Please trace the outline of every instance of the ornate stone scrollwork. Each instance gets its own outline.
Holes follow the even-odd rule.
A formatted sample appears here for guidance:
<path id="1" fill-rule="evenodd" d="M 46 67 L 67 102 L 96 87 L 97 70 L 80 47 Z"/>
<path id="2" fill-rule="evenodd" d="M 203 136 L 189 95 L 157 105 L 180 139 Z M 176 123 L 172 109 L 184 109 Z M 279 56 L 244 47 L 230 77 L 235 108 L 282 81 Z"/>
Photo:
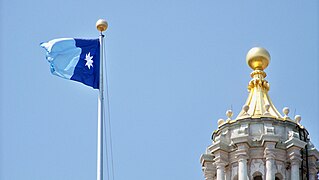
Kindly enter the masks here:
<path id="1" fill-rule="evenodd" d="M 241 125 L 241 126 L 237 131 L 238 135 L 247 135 L 248 133 L 248 124 L 244 124 L 246 125 Z"/>
<path id="2" fill-rule="evenodd" d="M 261 159 L 253 159 L 251 162 L 250 173 L 250 177 L 253 178 L 254 173 L 259 172 L 261 173 L 264 178 L 265 170 L 264 161 Z"/>
<path id="3" fill-rule="evenodd" d="M 278 161 L 276 161 L 276 175 L 277 177 L 279 173 L 281 175 L 281 179 L 286 179 L 286 170 L 284 162 Z"/>
<path id="4" fill-rule="evenodd" d="M 293 131 L 289 131 L 288 134 L 288 139 L 296 138 L 299 139 L 299 134 Z"/>

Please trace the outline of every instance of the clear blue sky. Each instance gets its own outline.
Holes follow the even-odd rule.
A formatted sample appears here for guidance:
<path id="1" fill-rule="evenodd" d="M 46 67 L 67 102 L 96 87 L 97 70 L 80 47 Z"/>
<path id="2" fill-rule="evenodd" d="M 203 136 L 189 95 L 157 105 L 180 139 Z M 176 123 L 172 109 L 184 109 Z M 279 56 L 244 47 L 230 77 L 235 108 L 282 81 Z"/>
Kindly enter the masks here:
<path id="1" fill-rule="evenodd" d="M 225 111 L 232 106 L 236 117 L 248 95 L 246 88 L 250 78 L 250 69 L 245 62 L 245 56 L 249 49 L 255 46 L 262 46 L 269 50 L 272 57 L 271 63 L 266 70 L 270 84 L 270 96 L 279 111 L 286 106 L 290 107 L 292 117 L 295 111 L 302 116 L 302 123 L 310 132 L 313 143 L 319 148 L 319 98 L 318 94 L 319 90 L 319 2 L 315 0 L 299 1 L 284 0 L 286 1 L 268 0 L 263 2 L 248 0 L 237 1 L 187 0 L 112 0 L 105 1 L 35 0 L 30 1 L 14 0 L 0 0 L 0 92 L 1 98 L 0 115 L 0 180 L 81 180 L 96 179 L 96 159 L 97 91 L 79 83 L 62 79 L 50 74 L 49 66 L 45 59 L 45 51 L 39 47 L 39 43 L 55 38 L 64 37 L 78 37 L 93 38 L 99 36 L 94 23 L 100 18 L 106 18 L 110 24 L 107 34 L 107 57 L 113 138 L 113 147 L 115 171 L 115 180 L 176 180 L 181 179 L 186 180 L 203 179 L 199 157 L 210 143 L 211 134 L 217 127 L 217 120 L 225 117 Z"/>

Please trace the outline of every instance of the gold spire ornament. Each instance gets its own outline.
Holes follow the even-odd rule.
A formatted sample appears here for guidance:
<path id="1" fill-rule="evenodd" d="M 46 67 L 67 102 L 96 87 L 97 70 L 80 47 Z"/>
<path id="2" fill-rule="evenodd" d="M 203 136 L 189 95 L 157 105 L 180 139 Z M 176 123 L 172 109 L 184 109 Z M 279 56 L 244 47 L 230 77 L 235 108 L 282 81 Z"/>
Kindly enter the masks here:
<path id="1" fill-rule="evenodd" d="M 236 119 L 240 119 L 247 118 L 247 114 L 248 115 L 253 118 L 267 117 L 271 117 L 279 119 L 283 119 L 281 115 L 275 107 L 272 102 L 268 94 L 269 88 L 270 88 L 269 84 L 267 80 L 265 80 L 266 74 L 264 71 L 268 66 L 270 62 L 270 56 L 269 52 L 265 49 L 261 47 L 255 47 L 248 51 L 246 58 L 246 61 L 249 67 L 253 68 L 253 72 L 250 74 L 253 79 L 249 82 L 248 87 L 249 95 L 245 104 L 246 108 L 241 111 Z"/>
<path id="2" fill-rule="evenodd" d="M 246 60 L 247 64 L 254 70 L 263 70 L 267 68 L 270 62 L 270 56 L 269 52 L 265 49 L 260 47 L 255 47 L 251 49 L 250 49 L 248 53 L 247 52 Z"/>
<path id="3" fill-rule="evenodd" d="M 107 30 L 108 26 L 108 25 L 107 21 L 103 19 L 99 19 L 96 23 L 96 27 L 101 33 Z"/>

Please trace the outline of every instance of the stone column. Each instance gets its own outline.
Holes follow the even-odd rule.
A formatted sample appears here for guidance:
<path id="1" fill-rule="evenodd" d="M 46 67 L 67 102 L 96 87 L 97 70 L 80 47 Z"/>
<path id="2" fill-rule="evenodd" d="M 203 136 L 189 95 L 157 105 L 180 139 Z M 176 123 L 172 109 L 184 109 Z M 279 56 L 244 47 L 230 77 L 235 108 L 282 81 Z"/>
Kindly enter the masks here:
<path id="1" fill-rule="evenodd" d="M 227 165 L 228 157 L 228 152 L 226 152 L 222 150 L 218 150 L 214 152 L 215 159 L 214 157 L 214 159 L 217 172 L 217 180 L 225 180 L 225 166 Z"/>
<path id="2" fill-rule="evenodd" d="M 291 164 L 291 175 L 290 173 L 291 180 L 299 180 L 300 178 L 300 174 L 299 170 L 301 161 L 302 160 L 301 157 L 300 150 L 305 147 L 307 143 L 299 139 L 299 134 L 293 131 L 289 131 L 288 137 L 290 138 L 284 143 L 286 143 L 287 151 L 287 157 Z"/>
<path id="3" fill-rule="evenodd" d="M 205 175 L 205 180 L 214 180 L 214 177 L 216 173 L 214 171 L 212 167 L 212 164 L 211 166 L 209 165 L 205 167 L 203 167 L 204 177 Z"/>
<path id="4" fill-rule="evenodd" d="M 291 180 L 299 180 L 300 178 L 299 167 L 300 169 L 300 161 L 298 160 L 292 160 L 291 163 Z"/>
<path id="5" fill-rule="evenodd" d="M 226 168 L 225 169 L 225 180 L 231 180 L 231 170 L 230 165 Z"/>
<path id="6" fill-rule="evenodd" d="M 266 142 L 265 145 L 264 156 L 266 160 L 266 180 L 275 180 L 275 144 L 277 143 L 273 142 Z"/>
<path id="7" fill-rule="evenodd" d="M 308 157 L 309 165 L 309 180 L 317 180 L 317 173 L 318 171 L 316 165 L 316 161 L 317 161 L 315 156 L 310 156 Z"/>
<path id="8" fill-rule="evenodd" d="M 316 178 L 317 174 L 317 170 L 315 169 L 309 169 L 309 180 L 317 180 L 317 176 Z"/>
<path id="9" fill-rule="evenodd" d="M 217 162 L 216 164 L 217 174 L 217 180 L 225 180 L 225 163 L 221 162 Z"/>
<path id="10" fill-rule="evenodd" d="M 248 175 L 247 166 L 247 161 L 248 157 L 247 153 L 248 149 L 248 145 L 244 143 L 240 143 L 242 144 L 238 144 L 238 150 L 237 148 L 236 154 L 238 161 L 238 180 L 247 180 L 247 173 Z"/>
<path id="11" fill-rule="evenodd" d="M 288 149 L 288 155 L 291 165 L 291 180 L 299 180 L 300 178 L 300 170 L 299 172 L 300 165 L 302 158 L 301 160 L 300 148 L 295 146 Z"/>
<path id="12" fill-rule="evenodd" d="M 238 180 L 247 180 L 247 158 L 243 157 L 239 157 L 238 162 Z"/>
<path id="13" fill-rule="evenodd" d="M 200 161 L 202 165 L 202 169 L 204 173 L 205 179 L 206 180 L 214 180 L 214 178 L 216 174 L 216 169 L 213 164 L 214 160 L 213 159 L 213 155 L 211 154 L 202 154 L 202 157 L 201 155 Z"/>

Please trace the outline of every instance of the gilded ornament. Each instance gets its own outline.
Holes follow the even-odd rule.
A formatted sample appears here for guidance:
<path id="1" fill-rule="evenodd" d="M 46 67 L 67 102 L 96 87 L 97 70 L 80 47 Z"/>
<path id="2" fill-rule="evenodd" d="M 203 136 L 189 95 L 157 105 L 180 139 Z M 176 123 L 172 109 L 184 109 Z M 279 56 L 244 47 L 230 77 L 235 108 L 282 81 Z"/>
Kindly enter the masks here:
<path id="1" fill-rule="evenodd" d="M 102 32 L 107 30 L 108 26 L 108 25 L 107 21 L 103 19 L 99 19 L 96 23 L 96 27 L 98 30 L 98 31 Z"/>
<path id="2" fill-rule="evenodd" d="M 265 49 L 261 47 L 255 47 L 251 49 L 250 49 L 248 53 L 247 52 L 246 60 L 247 64 L 254 70 L 264 70 L 269 64 L 270 60 L 270 56 L 269 52 Z"/>

